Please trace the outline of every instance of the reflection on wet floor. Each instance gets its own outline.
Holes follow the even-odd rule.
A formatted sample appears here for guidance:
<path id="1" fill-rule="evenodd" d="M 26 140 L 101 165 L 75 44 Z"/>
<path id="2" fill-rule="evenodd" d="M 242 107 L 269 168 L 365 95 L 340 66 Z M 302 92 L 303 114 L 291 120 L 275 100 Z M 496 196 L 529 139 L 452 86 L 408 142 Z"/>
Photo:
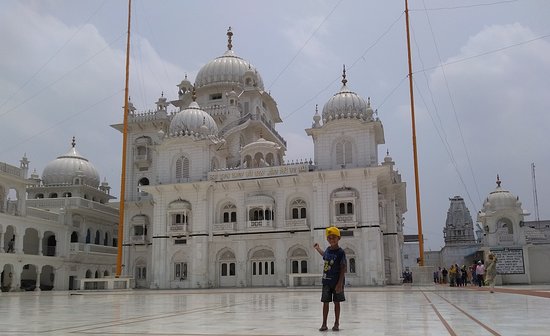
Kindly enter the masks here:
<path id="1" fill-rule="evenodd" d="M 0 335 L 29 334 L 62 335 L 222 335 L 320 335 L 318 329 L 321 323 L 320 288 L 297 289 L 275 288 L 251 289 L 103 292 L 89 292 L 78 295 L 74 292 L 49 292 L 1 293 L 0 298 Z M 550 287 L 500 287 L 495 294 L 475 288 L 454 288 L 439 286 L 417 287 L 396 287 L 346 288 L 347 301 L 342 304 L 340 335 L 548 335 L 550 324 L 547 314 L 550 309 Z M 333 322 L 331 305 L 329 325 Z"/>

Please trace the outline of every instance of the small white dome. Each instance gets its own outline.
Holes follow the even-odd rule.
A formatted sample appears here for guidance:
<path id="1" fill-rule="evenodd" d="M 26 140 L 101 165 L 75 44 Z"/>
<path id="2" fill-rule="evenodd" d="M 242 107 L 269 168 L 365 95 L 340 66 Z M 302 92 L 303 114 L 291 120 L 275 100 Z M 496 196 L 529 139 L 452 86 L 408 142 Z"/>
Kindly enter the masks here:
<path id="1" fill-rule="evenodd" d="M 501 181 L 497 179 L 497 188 L 489 194 L 484 204 L 484 208 L 490 208 L 491 210 L 502 209 L 511 209 L 515 208 L 519 206 L 521 207 L 521 203 L 517 196 L 513 195 L 510 191 L 503 189 L 500 185 Z"/>
<path id="2" fill-rule="evenodd" d="M 343 84 L 339 92 L 329 99 L 323 108 L 322 115 L 324 121 L 327 122 L 337 119 L 356 119 L 369 120 L 372 116 L 372 109 L 370 109 L 370 104 L 364 99 L 355 93 L 348 89 L 346 85 L 347 81 L 345 75 L 345 69 L 344 69 L 342 82 Z"/>
<path id="3" fill-rule="evenodd" d="M 177 113 L 173 118 L 170 124 L 170 134 L 173 134 L 189 132 L 199 133 L 207 135 L 218 135 L 218 128 L 216 123 L 212 117 L 206 112 L 200 109 L 199 105 L 194 100 L 189 106 L 189 107 Z"/>
<path id="4" fill-rule="evenodd" d="M 42 175 L 42 180 L 44 185 L 73 185 L 76 177 L 80 176 L 82 179 L 80 184 L 87 185 L 97 188 L 100 182 L 100 178 L 98 173 L 94 166 L 76 150 L 74 140 L 73 142 L 73 146 L 68 153 L 60 156 L 46 165 Z"/>

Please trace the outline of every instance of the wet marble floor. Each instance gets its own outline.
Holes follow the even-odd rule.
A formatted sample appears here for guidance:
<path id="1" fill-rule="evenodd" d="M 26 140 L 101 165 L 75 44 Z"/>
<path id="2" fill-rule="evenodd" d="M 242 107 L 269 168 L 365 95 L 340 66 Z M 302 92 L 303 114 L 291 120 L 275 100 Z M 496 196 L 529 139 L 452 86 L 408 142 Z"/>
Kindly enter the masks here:
<path id="1" fill-rule="evenodd" d="M 257 289 L 150 291 L 102 292 L 33 292 L 0 294 L 0 335 L 189 335 L 212 336 L 216 335 L 251 336 L 322 335 L 498 335 L 550 335 L 550 287 L 500 288 L 493 295 L 484 289 L 435 286 L 420 287 L 391 286 L 375 288 L 346 288 L 347 301 L 342 304 L 340 331 L 320 332 L 321 316 L 320 288 L 302 289 L 270 288 Z M 333 322 L 332 304 L 328 324 Z"/>

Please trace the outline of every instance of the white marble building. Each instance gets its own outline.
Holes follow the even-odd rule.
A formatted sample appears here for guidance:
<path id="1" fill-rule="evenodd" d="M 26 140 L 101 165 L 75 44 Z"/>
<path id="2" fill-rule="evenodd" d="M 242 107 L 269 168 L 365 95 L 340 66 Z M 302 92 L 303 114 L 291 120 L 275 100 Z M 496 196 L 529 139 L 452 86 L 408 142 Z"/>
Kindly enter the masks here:
<path id="1" fill-rule="evenodd" d="M 348 256 L 347 282 L 352 285 L 381 285 L 399 282 L 401 270 L 402 216 L 406 209 L 405 185 L 388 154 L 380 164 L 377 146 L 385 142 L 382 124 L 371 107 L 370 101 L 349 90 L 344 69 L 341 89 L 324 105 L 321 115 L 316 109 L 311 127 L 305 130 L 314 142 L 314 158 L 290 163 L 284 160 L 287 143 L 276 130 L 276 125 L 282 122 L 275 99 L 264 89 L 262 78 L 255 67 L 232 50 L 232 33 L 229 29 L 227 51 L 201 68 L 192 84 L 186 77 L 179 85 L 178 98 L 170 102 L 163 95 L 156 103 L 156 110 L 139 113 L 131 105 L 128 126 L 125 221 L 124 226 L 124 273 L 135 277 L 137 286 L 149 288 L 177 288 L 287 286 L 289 273 L 321 273 L 321 259 L 312 247 L 314 242 L 326 243 L 323 230 L 333 224 L 343 230 L 341 244 Z M 172 113 L 167 110 L 170 104 L 176 108 Z M 122 131 L 122 124 L 112 126 Z"/>
<path id="2" fill-rule="evenodd" d="M 24 156 L 19 167 L 0 162 L 0 266 L 2 291 L 35 290 L 60 290 L 75 289 L 79 287 L 78 279 L 87 278 L 101 278 L 113 274 L 116 256 L 118 210 L 107 204 L 113 197 L 109 195 L 109 187 L 106 182 L 100 183 L 99 174 L 91 163 L 76 151 L 74 139 L 72 146 L 68 152 L 49 163 L 45 168 L 41 180 L 35 171 L 28 179 L 29 160 Z"/>

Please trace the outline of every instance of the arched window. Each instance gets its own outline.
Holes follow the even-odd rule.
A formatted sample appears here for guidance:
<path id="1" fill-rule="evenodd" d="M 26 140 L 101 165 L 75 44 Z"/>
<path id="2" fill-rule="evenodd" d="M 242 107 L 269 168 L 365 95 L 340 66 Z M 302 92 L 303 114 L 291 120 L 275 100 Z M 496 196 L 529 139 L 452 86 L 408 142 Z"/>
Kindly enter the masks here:
<path id="1" fill-rule="evenodd" d="M 307 218 L 307 214 L 306 205 L 305 201 L 301 199 L 296 199 L 298 200 L 293 201 L 291 205 L 291 213 L 292 219 L 303 219 Z"/>
<path id="2" fill-rule="evenodd" d="M 175 173 L 175 175 L 177 182 L 181 182 L 189 178 L 190 164 L 189 159 L 184 156 L 179 158 L 176 162 Z"/>
<path id="3" fill-rule="evenodd" d="M 336 214 L 339 215 L 350 215 L 354 213 L 354 207 L 352 202 L 337 202 L 336 205 Z"/>
<path id="4" fill-rule="evenodd" d="M 58 196 L 58 194 L 56 193 L 51 193 L 49 196 L 49 198 L 57 198 Z"/>
<path id="5" fill-rule="evenodd" d="M 222 210 L 222 222 L 225 223 L 235 223 L 237 220 L 237 210 L 235 205 L 231 203 L 229 203 L 224 206 Z"/>
<path id="6" fill-rule="evenodd" d="M 75 231 L 73 231 L 71 235 L 71 243 L 77 243 L 78 241 L 78 233 Z"/>
<path id="7" fill-rule="evenodd" d="M 64 194 L 63 192 L 63 197 L 72 197 L 72 193 L 70 192 L 65 192 Z"/>
<path id="8" fill-rule="evenodd" d="M 336 152 L 336 163 L 340 165 L 344 165 L 347 164 L 352 163 L 352 144 L 350 141 L 346 140 L 342 140 L 338 142 L 337 141 L 335 150 Z"/>
<path id="9" fill-rule="evenodd" d="M 141 186 L 145 186 L 149 185 L 149 179 L 145 177 L 144 177 L 140 179 L 138 183 L 138 192 L 143 195 L 144 195 L 148 194 L 144 191 L 143 192 Z"/>
<path id="10" fill-rule="evenodd" d="M 357 273 L 356 266 L 356 256 L 354 251 L 348 248 L 344 249 L 344 250 L 346 254 L 347 262 L 347 273 L 351 274 L 355 274 Z"/>
<path id="11" fill-rule="evenodd" d="M 85 243 L 87 243 L 87 244 L 91 243 L 91 232 L 89 228 L 87 231 Z"/>
<path id="12" fill-rule="evenodd" d="M 100 243 L 100 239 L 101 235 L 99 230 L 97 231 L 96 232 L 95 237 L 94 244 L 99 245 Z"/>

